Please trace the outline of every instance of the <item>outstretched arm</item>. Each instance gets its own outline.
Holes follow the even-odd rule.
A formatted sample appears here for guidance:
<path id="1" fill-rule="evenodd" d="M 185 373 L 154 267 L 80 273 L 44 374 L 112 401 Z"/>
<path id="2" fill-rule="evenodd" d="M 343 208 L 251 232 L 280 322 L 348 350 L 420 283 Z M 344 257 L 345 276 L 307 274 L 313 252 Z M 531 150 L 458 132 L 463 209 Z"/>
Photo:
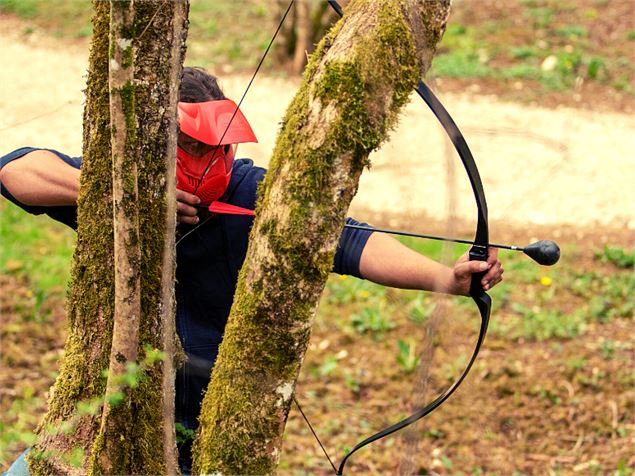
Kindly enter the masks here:
<path id="1" fill-rule="evenodd" d="M 34 150 L 0 168 L 0 181 L 17 201 L 25 205 L 34 206 L 76 206 L 79 189 L 79 169 L 68 164 L 54 153 L 48 150 Z M 201 201 L 195 196 L 177 189 L 177 220 L 182 223 L 195 224 L 198 220 L 195 206 Z"/>
<path id="2" fill-rule="evenodd" d="M 457 261 L 452 269 L 426 257 L 408 248 L 392 237 L 379 233 L 373 233 L 369 238 L 362 253 L 360 261 L 360 273 L 365 279 L 388 286 L 407 289 L 417 289 L 461 295 L 468 295 L 472 274 L 480 271 L 488 270 L 481 282 L 485 290 L 490 288 L 502 280 L 503 267 L 497 257 L 497 249 L 489 249 L 489 257 L 487 262 L 469 261 L 466 254 Z"/>
<path id="3" fill-rule="evenodd" d="M 36 150 L 6 164 L 0 171 L 0 180 L 14 198 L 26 205 L 37 206 L 52 206 L 75 205 L 79 189 L 79 170 L 66 163 L 54 153 L 47 150 Z"/>

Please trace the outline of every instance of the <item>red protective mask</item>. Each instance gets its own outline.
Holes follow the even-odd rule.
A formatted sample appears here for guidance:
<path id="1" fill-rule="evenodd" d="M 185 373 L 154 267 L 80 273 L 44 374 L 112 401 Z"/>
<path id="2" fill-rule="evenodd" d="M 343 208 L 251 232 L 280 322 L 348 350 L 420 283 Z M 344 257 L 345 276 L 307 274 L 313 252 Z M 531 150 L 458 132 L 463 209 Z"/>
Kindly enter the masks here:
<path id="1" fill-rule="evenodd" d="M 233 148 L 229 146 L 216 148 L 200 157 L 192 156 L 180 147 L 177 147 L 177 188 L 195 194 L 201 199 L 201 204 L 209 204 L 213 201 L 217 200 L 225 193 L 230 181 L 234 157 Z M 225 148 L 230 149 L 225 154 Z"/>
<path id="2" fill-rule="evenodd" d="M 196 194 L 203 204 L 208 204 L 220 198 L 225 192 L 230 181 L 234 159 L 235 144 L 249 142 L 258 142 L 247 120 L 234 102 L 228 99 L 198 103 L 178 103 L 178 117 L 180 131 L 194 139 L 203 143 L 214 147 L 211 151 L 199 157 L 195 157 L 177 146 L 177 187 L 182 190 Z"/>

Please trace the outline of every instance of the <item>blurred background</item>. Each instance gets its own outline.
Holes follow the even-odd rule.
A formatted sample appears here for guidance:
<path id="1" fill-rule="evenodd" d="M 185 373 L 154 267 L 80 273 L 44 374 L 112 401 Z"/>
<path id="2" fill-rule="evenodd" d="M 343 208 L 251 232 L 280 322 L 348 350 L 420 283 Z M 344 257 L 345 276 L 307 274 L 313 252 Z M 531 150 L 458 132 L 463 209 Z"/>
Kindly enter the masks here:
<path id="1" fill-rule="evenodd" d="M 554 268 L 541 268 L 523 257 L 503 252 L 507 280 L 492 291 L 494 310 L 486 346 L 465 384 L 449 402 L 411 431 L 388 438 L 355 456 L 352 470 L 367 473 L 452 474 L 634 474 L 635 404 L 632 333 L 635 304 L 635 3 L 631 0 L 455 0 L 446 32 L 426 79 L 463 131 L 478 163 L 489 205 L 491 241 L 523 245 L 542 238 L 560 241 L 563 259 Z M 467 363 L 479 325 L 471 301 L 383 288 L 348 277 L 334 276 L 328 282 L 296 394 L 334 460 L 363 437 L 403 417 L 448 387 Z M 47 218 L 29 216 L 3 199 L 0 205 L 0 469 L 4 470 L 21 450 L 33 442 L 32 431 L 44 409 L 64 340 L 64 297 L 75 234 Z M 0 0 L 0 142 L 3 154 L 24 145 L 56 148 L 70 155 L 81 155 L 83 93 L 91 29 L 91 3 L 77 0 Z M 474 230 L 475 208 L 465 173 L 435 119 L 418 97 L 412 98 L 390 140 L 371 157 L 373 166 L 363 176 L 350 212 L 356 219 L 417 232 L 448 233 L 469 238 Z M 239 100 L 288 3 L 262 0 L 192 0 L 186 65 L 201 66 L 218 76 L 227 96 Z M 239 154 L 266 168 L 286 106 L 297 90 L 307 54 L 336 18 L 324 1 L 297 1 L 242 107 L 260 142 L 239 147 Z M 295 409 L 290 415 L 281 473 L 329 473 L 328 464 Z M 466 247 L 444 248 L 435 243 L 407 240 L 407 245 L 438 259 L 454 260 Z"/>

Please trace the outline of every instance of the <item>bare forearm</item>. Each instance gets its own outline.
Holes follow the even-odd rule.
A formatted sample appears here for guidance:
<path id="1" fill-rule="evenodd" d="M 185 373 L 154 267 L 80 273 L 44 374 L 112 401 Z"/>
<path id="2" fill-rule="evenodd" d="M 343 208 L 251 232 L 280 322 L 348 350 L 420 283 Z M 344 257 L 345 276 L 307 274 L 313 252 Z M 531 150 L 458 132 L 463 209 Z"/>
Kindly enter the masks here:
<path id="1" fill-rule="evenodd" d="M 360 264 L 360 272 L 365 279 L 388 286 L 406 289 L 418 289 L 438 292 L 455 293 L 453 286 L 453 270 L 408 248 L 393 238 L 379 233 L 372 233 L 362 253 Z"/>
<path id="2" fill-rule="evenodd" d="M 79 188 L 79 170 L 67 164 L 53 153 L 45 150 L 38 150 L 29 153 L 5 165 L 0 171 L 0 180 L 3 186 L 19 201 L 26 205 L 47 206 L 76 205 Z"/>

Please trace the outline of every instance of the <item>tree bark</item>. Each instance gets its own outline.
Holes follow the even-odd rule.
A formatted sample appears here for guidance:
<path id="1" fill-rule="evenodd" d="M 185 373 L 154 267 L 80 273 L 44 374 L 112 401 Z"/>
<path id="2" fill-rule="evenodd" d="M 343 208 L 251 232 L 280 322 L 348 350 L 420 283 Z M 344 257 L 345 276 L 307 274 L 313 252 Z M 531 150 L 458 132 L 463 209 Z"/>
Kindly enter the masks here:
<path id="1" fill-rule="evenodd" d="M 320 43 L 305 72 L 302 85 L 288 109 L 259 198 L 246 261 L 240 273 L 236 294 L 221 348 L 202 407 L 199 432 L 194 444 L 194 466 L 197 473 L 240 474 L 269 474 L 275 471 L 281 451 L 282 437 L 296 380 L 309 340 L 315 310 L 329 273 L 348 207 L 356 191 L 361 171 L 369 164 L 367 155 L 384 141 L 418 81 L 429 67 L 437 43 L 442 36 L 449 11 L 449 1 L 393 0 L 361 1 L 350 2 L 345 16 Z"/>
<path id="2" fill-rule="evenodd" d="M 131 7 L 132 22 L 114 47 L 115 58 L 109 56 L 109 2 L 94 0 L 95 10 L 84 115 L 84 146 L 78 205 L 78 238 L 73 260 L 68 301 L 69 334 L 59 375 L 53 388 L 48 412 L 38 430 L 38 442 L 28 458 L 31 472 L 35 474 L 109 473 L 128 474 L 178 474 L 173 416 L 174 394 L 174 367 L 172 362 L 176 340 L 174 321 L 174 273 L 176 108 L 187 26 L 188 0 L 166 2 L 158 0 L 113 1 L 114 9 Z M 112 354 L 110 378 L 120 375 L 129 362 L 146 359 L 152 349 L 162 350 L 167 357 L 162 361 L 142 365 L 131 381 L 118 387 L 124 391 L 123 403 L 103 407 L 107 381 L 103 375 Z M 121 116 L 111 118 L 109 103 L 109 70 L 115 74 L 115 61 L 120 70 L 134 71 L 123 79 L 123 84 L 114 85 L 113 108 Z M 123 211 L 131 226 L 113 229 L 113 216 Z M 115 273 L 125 292 L 139 290 L 115 302 Z M 115 233 L 125 252 L 122 261 L 114 261 Z M 111 153 L 111 131 L 114 138 L 125 135 L 123 148 L 116 139 Z M 116 187 L 113 209 L 113 176 L 123 185 Z M 129 326 L 112 329 L 114 319 Z M 119 386 L 112 379 L 109 390 Z M 113 342 L 113 333 L 120 337 Z"/>

